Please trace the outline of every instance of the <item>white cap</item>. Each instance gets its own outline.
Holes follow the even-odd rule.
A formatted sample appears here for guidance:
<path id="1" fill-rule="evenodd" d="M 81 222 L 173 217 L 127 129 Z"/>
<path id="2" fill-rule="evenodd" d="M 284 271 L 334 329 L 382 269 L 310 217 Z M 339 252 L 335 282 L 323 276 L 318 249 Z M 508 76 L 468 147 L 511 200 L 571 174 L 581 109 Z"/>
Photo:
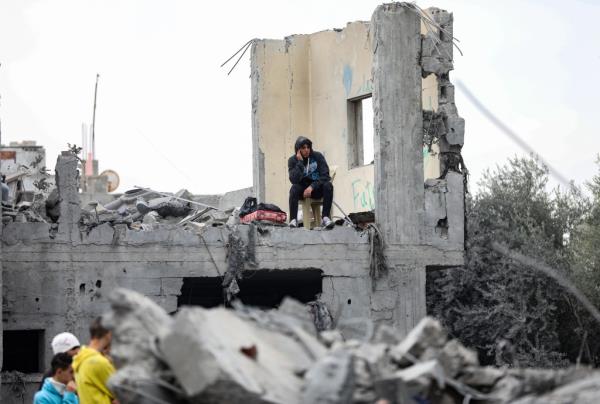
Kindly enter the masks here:
<path id="1" fill-rule="evenodd" d="M 55 336 L 52 341 L 51 344 L 53 352 L 55 355 L 59 353 L 64 353 L 76 347 L 80 346 L 79 340 L 72 334 L 68 332 L 64 332 Z"/>

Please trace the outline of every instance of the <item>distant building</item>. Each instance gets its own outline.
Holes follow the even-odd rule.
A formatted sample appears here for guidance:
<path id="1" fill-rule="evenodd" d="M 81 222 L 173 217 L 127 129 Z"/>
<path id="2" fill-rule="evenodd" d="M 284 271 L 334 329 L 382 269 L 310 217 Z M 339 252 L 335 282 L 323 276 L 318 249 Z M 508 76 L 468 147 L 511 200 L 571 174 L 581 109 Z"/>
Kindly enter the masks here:
<path id="1" fill-rule="evenodd" d="M 27 140 L 19 142 L 10 142 L 9 146 L 0 145 L 0 173 L 6 176 L 6 181 L 10 188 L 10 197 L 13 198 L 24 193 L 32 193 L 35 191 L 48 191 L 54 186 L 54 177 L 46 172 L 46 152 L 43 146 L 37 145 L 35 141 Z"/>

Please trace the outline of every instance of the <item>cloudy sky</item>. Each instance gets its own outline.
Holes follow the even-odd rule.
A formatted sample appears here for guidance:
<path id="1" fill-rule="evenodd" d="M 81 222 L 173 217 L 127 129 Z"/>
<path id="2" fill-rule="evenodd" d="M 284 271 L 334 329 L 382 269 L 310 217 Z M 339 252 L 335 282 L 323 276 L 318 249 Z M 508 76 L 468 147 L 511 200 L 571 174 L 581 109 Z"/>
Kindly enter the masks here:
<path id="1" fill-rule="evenodd" d="M 47 148 L 48 166 L 53 167 L 56 155 L 70 143 L 81 144 L 81 123 L 91 121 L 95 73 L 100 73 L 96 127 L 96 148 L 101 170 L 110 168 L 121 174 L 121 192 L 136 184 L 172 192 L 185 187 L 195 193 L 219 193 L 252 185 L 249 59 L 248 53 L 229 77 L 219 65 L 250 38 L 282 38 L 287 35 L 343 27 L 349 21 L 368 20 L 379 2 L 367 0 L 238 1 L 210 2 L 189 0 L 0 0 L 0 114 L 3 141 L 35 140 Z M 594 161 L 600 150 L 600 75 L 600 1 L 511 0 L 502 2 L 445 0 L 418 0 L 420 7 L 437 6 L 455 13 L 455 33 L 465 56 L 457 55 L 452 79 L 461 81 L 502 120 L 568 178 L 580 184 L 598 171 Z M 456 104 L 467 125 L 464 155 L 475 184 L 484 169 L 502 163 L 522 150 L 480 114 L 459 91 Z"/>

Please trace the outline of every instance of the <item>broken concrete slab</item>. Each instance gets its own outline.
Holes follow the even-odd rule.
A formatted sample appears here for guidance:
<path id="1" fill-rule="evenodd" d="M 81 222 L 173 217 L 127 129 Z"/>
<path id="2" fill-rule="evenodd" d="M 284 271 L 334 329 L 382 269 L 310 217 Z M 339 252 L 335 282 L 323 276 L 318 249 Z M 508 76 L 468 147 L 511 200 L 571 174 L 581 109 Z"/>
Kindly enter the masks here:
<path id="1" fill-rule="evenodd" d="M 391 343 L 353 340 L 343 341 L 337 329 L 321 333 L 321 339 L 330 341 L 325 345 L 317 339 L 307 306 L 291 300 L 282 305 L 280 310 L 263 311 L 235 303 L 235 310 L 184 308 L 173 319 L 147 298 L 132 292 L 119 290 L 111 297 L 112 311 L 108 317 L 114 331 L 114 353 L 118 371 L 110 382 L 122 403 L 170 402 L 193 403 L 372 403 L 381 398 L 393 402 L 404 402 L 408 399 L 426 402 L 461 403 L 466 395 L 485 402 L 508 403 L 522 398 L 524 403 L 538 403 L 539 397 L 567 397 L 582 401 L 599 393 L 597 379 L 578 384 L 582 379 L 598 377 L 600 373 L 589 369 L 546 370 L 532 369 L 501 369 L 478 366 L 475 353 L 465 348 L 457 340 L 446 341 L 446 335 L 437 321 L 427 317 L 398 344 L 393 338 Z"/>
<path id="2" fill-rule="evenodd" d="M 308 369 L 314 363 L 314 359 L 306 350 L 305 345 L 294 339 L 243 320 L 233 312 L 220 308 L 211 310 L 183 308 L 176 316 L 174 325 L 170 332 L 160 340 L 160 348 L 167 362 L 179 381 L 186 395 L 191 403 L 219 402 L 298 403 L 303 382 L 297 375 L 298 369 Z M 256 352 L 254 356 L 244 354 L 243 349 L 251 349 Z M 314 338 L 315 345 L 320 343 Z"/>
<path id="3" fill-rule="evenodd" d="M 392 348 L 390 354 L 393 359 L 401 365 L 405 365 L 413 363 L 414 359 L 420 358 L 428 349 L 441 350 L 445 345 L 447 338 L 446 334 L 440 322 L 430 317 L 426 317 L 419 322 L 406 336 L 401 342 Z"/>
<path id="4" fill-rule="evenodd" d="M 461 369 L 461 374 L 458 380 L 463 383 L 477 388 L 480 387 L 493 387 L 497 381 L 506 375 L 506 369 L 489 366 L 485 366 L 481 367 L 477 366 L 467 366 Z"/>
<path id="5" fill-rule="evenodd" d="M 426 397 L 431 396 L 430 389 L 435 388 L 442 390 L 445 388 L 445 378 L 446 376 L 440 363 L 436 359 L 423 362 L 417 363 L 407 368 L 401 370 L 394 373 L 392 377 L 402 381 L 406 387 L 411 397 L 417 396 Z"/>
<path id="6" fill-rule="evenodd" d="M 109 380 L 109 387 L 119 396 L 121 404 L 139 403 L 152 398 L 176 403 L 175 387 L 165 388 L 168 383 L 167 369 L 160 357 L 157 346 L 157 340 L 168 333 L 173 321 L 161 307 L 139 293 L 120 288 L 112 292 L 110 296 L 111 310 L 103 320 L 107 326 L 113 330 L 113 338 L 111 355 L 118 370 Z M 157 377 L 163 382 L 157 384 Z"/>
<path id="7" fill-rule="evenodd" d="M 530 395 L 513 401 L 513 404 L 540 404 L 557 403 L 584 404 L 595 403 L 600 400 L 600 375 L 595 375 L 571 382 L 548 393 L 536 395 Z"/>
<path id="8" fill-rule="evenodd" d="M 473 366 L 479 366 L 479 361 L 477 355 L 477 353 L 464 347 L 458 340 L 454 339 L 446 343 L 439 354 L 433 356 L 438 358 L 447 376 L 453 378 L 458 375 L 460 371 L 466 367 Z"/>
<path id="9" fill-rule="evenodd" d="M 314 335 L 317 336 L 317 330 L 312 316 L 310 312 L 310 308 L 294 299 L 286 297 L 277 309 L 278 313 L 289 316 L 295 317 L 300 323 L 305 331 Z"/>
<path id="10" fill-rule="evenodd" d="M 352 403 L 353 392 L 354 388 L 354 372 L 352 355 L 348 351 L 342 350 L 337 350 L 328 354 L 315 363 L 305 375 L 305 384 L 303 388 L 301 404 L 347 404 Z"/>

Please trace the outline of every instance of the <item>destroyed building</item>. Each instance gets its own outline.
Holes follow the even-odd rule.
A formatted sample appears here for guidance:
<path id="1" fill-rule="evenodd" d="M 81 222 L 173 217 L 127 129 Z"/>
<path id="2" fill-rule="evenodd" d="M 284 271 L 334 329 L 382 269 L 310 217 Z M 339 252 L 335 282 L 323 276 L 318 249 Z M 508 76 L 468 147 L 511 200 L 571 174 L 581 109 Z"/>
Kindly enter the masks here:
<path id="1" fill-rule="evenodd" d="M 185 305 L 215 307 L 224 303 L 224 296 L 237 295 L 244 304 L 266 308 L 277 307 L 285 296 L 326 307 L 333 323 L 350 335 L 361 317 L 394 327 L 401 338 L 425 316 L 425 272 L 464 264 L 464 214 L 465 174 L 460 153 L 464 136 L 464 123 L 454 106 L 454 88 L 449 79 L 453 55 L 452 14 L 435 8 L 424 11 L 401 2 L 378 7 L 370 22 L 351 22 L 344 28 L 275 40 L 255 40 L 252 46 L 252 76 L 253 194 L 260 200 L 287 207 L 288 182 L 285 161 L 293 151 L 293 140 L 299 135 L 308 135 L 336 169 L 334 198 L 345 212 L 374 210 L 376 227 L 363 231 L 341 225 L 330 231 L 313 231 L 257 224 L 243 225 L 227 218 L 209 218 L 215 226 L 196 222 L 203 212 L 184 207 L 196 219 L 156 222 L 157 217 L 145 219 L 129 210 L 129 200 L 111 210 L 81 205 L 77 156 L 68 151 L 58 157 L 55 172 L 58 197 L 53 220 L 5 223 L 2 230 L 2 370 L 25 372 L 24 377 L 3 373 L 2 402 L 20 402 L 19 393 L 30 397 L 51 357 L 50 340 L 57 332 L 71 331 L 85 342 L 89 321 L 109 309 L 107 294 L 118 286 L 132 289 L 148 297 L 170 314 Z M 363 164 L 363 106 L 372 97 L 374 136 L 374 164 Z M 382 240 L 381 249 L 374 248 L 374 239 Z"/>

